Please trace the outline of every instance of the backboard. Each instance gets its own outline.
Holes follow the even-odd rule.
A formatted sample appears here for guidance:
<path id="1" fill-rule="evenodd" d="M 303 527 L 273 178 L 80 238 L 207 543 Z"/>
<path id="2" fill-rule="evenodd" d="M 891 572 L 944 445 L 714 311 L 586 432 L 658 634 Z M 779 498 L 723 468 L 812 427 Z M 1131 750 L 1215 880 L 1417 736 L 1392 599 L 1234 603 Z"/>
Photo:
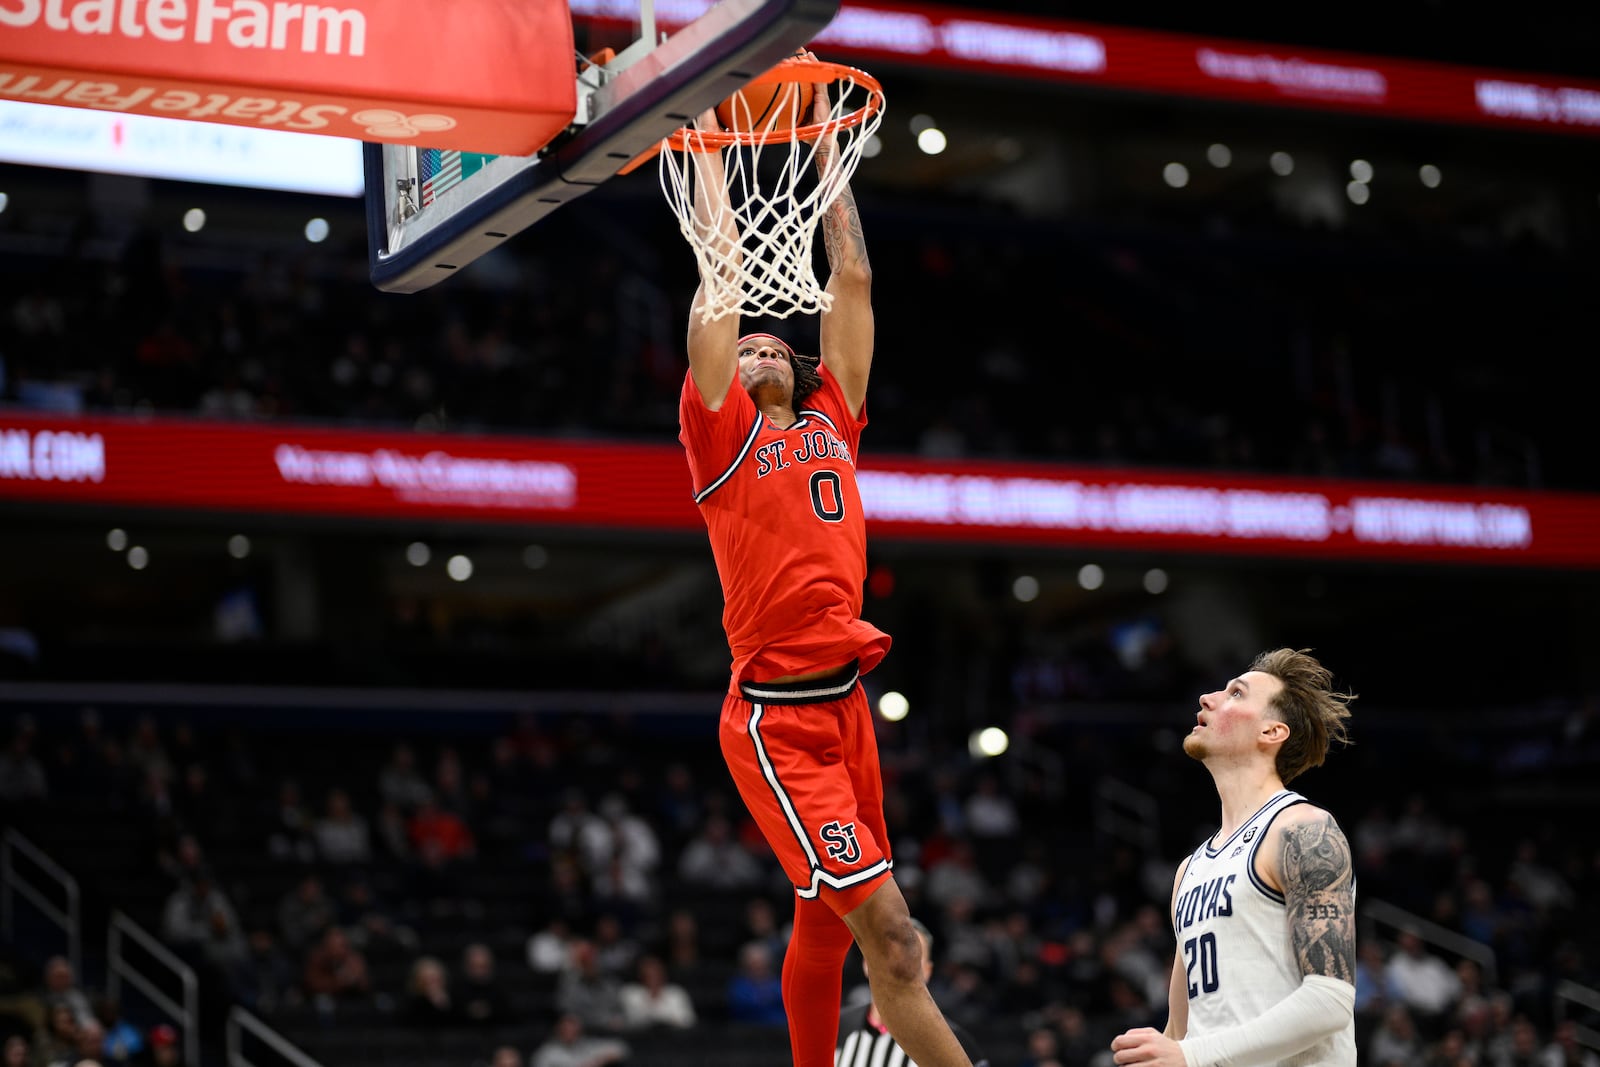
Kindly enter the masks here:
<path id="1" fill-rule="evenodd" d="M 670 36 L 657 34 L 653 0 L 638 0 L 639 33 L 635 42 L 602 66 L 588 65 L 581 55 L 572 59 L 578 87 L 577 110 L 568 128 L 531 156 L 495 156 L 372 142 L 364 146 L 371 277 L 377 289 L 412 293 L 434 285 L 564 205 L 618 174 L 636 156 L 813 39 L 836 15 L 840 0 L 720 0 Z"/>

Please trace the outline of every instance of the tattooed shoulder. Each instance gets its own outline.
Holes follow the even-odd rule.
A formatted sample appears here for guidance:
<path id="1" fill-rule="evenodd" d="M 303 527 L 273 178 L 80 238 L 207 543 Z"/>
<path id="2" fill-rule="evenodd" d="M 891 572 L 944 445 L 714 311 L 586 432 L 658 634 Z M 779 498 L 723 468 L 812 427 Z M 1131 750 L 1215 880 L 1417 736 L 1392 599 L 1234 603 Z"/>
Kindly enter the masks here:
<path id="1" fill-rule="evenodd" d="M 1279 859 L 1292 945 L 1303 975 L 1317 974 L 1354 982 L 1355 936 L 1353 872 L 1350 844 L 1332 816 L 1320 809 L 1282 827 L 1279 836 Z"/>

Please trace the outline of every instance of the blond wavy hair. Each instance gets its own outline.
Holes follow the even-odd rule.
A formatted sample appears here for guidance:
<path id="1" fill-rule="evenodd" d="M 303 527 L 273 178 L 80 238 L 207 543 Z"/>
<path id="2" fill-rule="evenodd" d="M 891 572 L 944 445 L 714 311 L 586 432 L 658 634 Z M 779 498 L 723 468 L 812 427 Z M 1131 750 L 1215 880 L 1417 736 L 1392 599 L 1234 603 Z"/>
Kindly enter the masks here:
<path id="1" fill-rule="evenodd" d="M 1281 648 L 1259 653 L 1248 669 L 1268 674 L 1280 680 L 1282 688 L 1269 706 L 1272 713 L 1289 727 L 1289 737 L 1279 749 L 1275 763 L 1280 780 L 1286 784 L 1310 769 L 1322 765 L 1333 743 L 1350 744 L 1347 722 L 1351 714 L 1349 706 L 1357 694 L 1334 690 L 1332 673 L 1306 650 Z"/>

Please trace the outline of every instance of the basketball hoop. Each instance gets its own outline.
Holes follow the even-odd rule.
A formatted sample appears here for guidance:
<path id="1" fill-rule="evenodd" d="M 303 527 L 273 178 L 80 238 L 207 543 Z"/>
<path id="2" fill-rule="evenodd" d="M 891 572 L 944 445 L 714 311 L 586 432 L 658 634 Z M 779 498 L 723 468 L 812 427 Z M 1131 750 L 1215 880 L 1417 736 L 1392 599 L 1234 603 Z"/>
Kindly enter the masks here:
<path id="1" fill-rule="evenodd" d="M 708 132 L 685 126 L 662 141 L 658 168 L 662 189 L 699 264 L 704 291 L 701 319 L 708 323 L 732 314 L 781 318 L 797 313 L 812 314 L 829 309 L 831 297 L 817 280 L 813 266 L 814 235 L 824 212 L 840 195 L 859 164 L 867 142 L 882 120 L 885 102 L 879 82 L 866 72 L 844 65 L 807 58 L 790 58 L 750 82 L 749 87 L 787 83 L 832 84 L 829 113 L 823 121 L 777 127 L 778 116 L 763 123 L 746 115 L 741 128 Z M 696 220 L 692 189 L 712 172 L 706 160 L 715 152 L 722 157 L 728 191 L 714 216 L 703 222 Z M 836 145 L 813 182 L 820 146 Z M 731 221 L 742 238 L 738 245 L 720 238 Z"/>

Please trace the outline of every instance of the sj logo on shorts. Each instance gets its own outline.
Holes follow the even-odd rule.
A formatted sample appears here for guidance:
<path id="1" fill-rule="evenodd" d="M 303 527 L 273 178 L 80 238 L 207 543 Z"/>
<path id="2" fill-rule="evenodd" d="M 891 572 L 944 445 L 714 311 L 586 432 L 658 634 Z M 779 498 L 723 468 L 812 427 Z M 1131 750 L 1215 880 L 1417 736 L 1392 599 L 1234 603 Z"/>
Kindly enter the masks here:
<path id="1" fill-rule="evenodd" d="M 861 850 L 857 839 L 854 822 L 841 825 L 837 820 L 822 826 L 819 830 L 819 836 L 826 849 L 829 857 L 847 865 L 856 863 L 861 857 Z"/>

